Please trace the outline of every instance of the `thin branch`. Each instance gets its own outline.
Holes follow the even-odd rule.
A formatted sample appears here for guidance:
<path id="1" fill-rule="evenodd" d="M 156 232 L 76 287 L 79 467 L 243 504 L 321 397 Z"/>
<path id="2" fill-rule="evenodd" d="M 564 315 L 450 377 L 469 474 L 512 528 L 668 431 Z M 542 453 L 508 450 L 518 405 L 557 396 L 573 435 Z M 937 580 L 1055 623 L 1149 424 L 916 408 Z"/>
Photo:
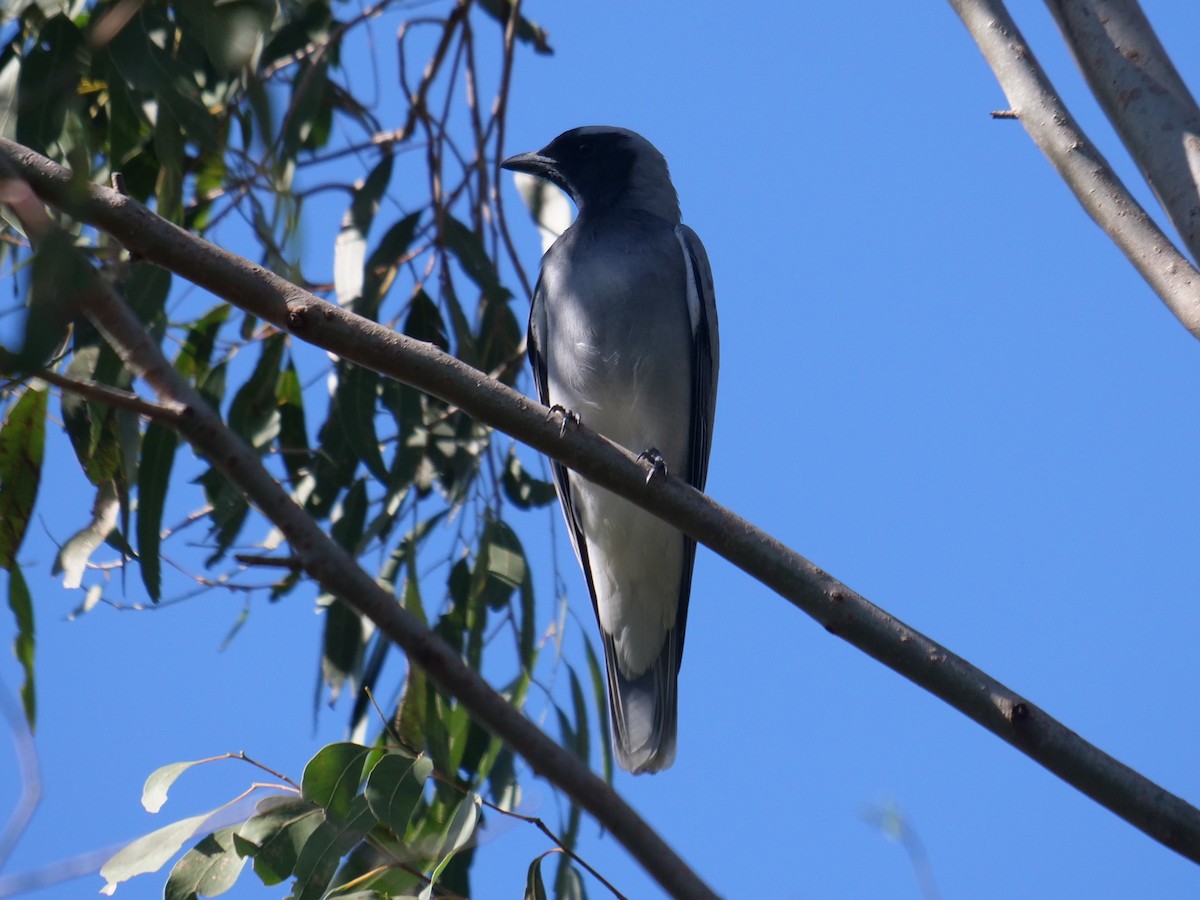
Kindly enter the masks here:
<path id="1" fill-rule="evenodd" d="M 1090 88 L 1195 259 L 1200 259 L 1200 185 L 1196 182 L 1200 167 L 1200 108 L 1166 52 L 1136 0 L 1046 0 Z"/>
<path id="2" fill-rule="evenodd" d="M 23 711 L 9 693 L 5 685 L 0 683 L 0 718 L 4 718 L 12 738 L 17 764 L 15 775 L 20 785 L 19 797 L 0 835 L 0 870 L 4 866 L 33 816 L 42 796 L 42 781 L 38 756 L 32 733 Z"/>
<path id="3" fill-rule="evenodd" d="M 50 370 L 38 373 L 39 378 L 69 393 L 73 393 L 113 408 L 123 409 L 168 426 L 172 426 L 177 422 L 178 410 L 144 399 L 137 394 L 92 381 L 75 379 Z"/>
<path id="4" fill-rule="evenodd" d="M 80 308 L 107 339 L 128 369 L 152 388 L 161 403 L 180 406 L 175 427 L 181 435 L 245 492 L 248 500 L 283 533 L 308 572 L 325 591 L 340 598 L 372 621 L 445 691 L 458 699 L 472 717 L 528 761 L 533 771 L 557 786 L 593 815 L 672 896 L 709 899 L 717 896 L 630 806 L 573 754 L 553 741 L 464 663 L 460 656 L 376 583 L 339 544 L 332 540 L 267 471 L 256 453 L 230 430 L 191 384 L 171 365 L 135 315 L 98 277 L 77 299 Z M 300 327 L 307 316 L 337 315 L 338 308 L 292 286 L 300 314 L 292 324 Z M 4 179 L 0 191 L 14 211 L 27 212 L 40 205 L 20 193 L 29 189 L 16 179 Z M 281 286 L 286 283 L 250 262 L 230 256 L 228 261 L 252 281 Z M 143 224 L 156 229 L 167 223 L 130 199 L 105 188 L 105 197 L 147 216 Z M 0 171 L 31 161 L 7 141 L 0 148 Z M 197 261 L 195 237 L 176 228 L 177 248 Z M 87 197 L 91 191 L 76 183 L 67 189 Z M 275 304 L 274 312 L 287 320 L 287 305 Z"/>
<path id="5" fill-rule="evenodd" d="M 1063 104 L 1001 0 L 949 0 L 992 69 L 1019 120 L 1095 222 L 1104 230 L 1188 331 L 1200 339 L 1200 274 L 1136 201 Z"/>
<path id="6" fill-rule="evenodd" d="M 648 466 L 632 454 L 582 425 L 563 431 L 546 408 L 437 349 L 323 301 L 254 264 L 186 232 L 106 187 L 79 185 L 67 170 L 10 140 L 0 138 L 0 159 L 7 158 L 46 202 L 113 235 L 128 248 L 308 342 L 456 405 L 474 418 L 515 437 L 662 518 L 743 569 L 837 635 L 948 703 L 1114 813 L 1185 857 L 1200 863 L 1200 811 L 1090 744 L 1022 696 L 873 604 L 764 532 L 670 474 L 647 481 Z M 418 625 L 299 510 L 250 455 L 245 463 L 263 483 L 250 485 L 246 470 L 232 475 L 288 537 L 310 574 L 368 616 L 489 728 L 608 827 L 659 882 L 688 879 L 687 893 L 708 889 L 675 868 L 683 865 L 653 832 L 653 849 L 632 836 L 646 826 L 623 807 L 609 807 L 615 795 L 539 732 L 509 727 L 514 710 L 461 665 L 457 656 Z M 235 465 L 229 436 L 214 417 L 197 413 L 190 402 L 187 437 L 226 467 Z M 175 377 L 169 391 L 196 393 L 164 364 L 165 374 Z"/>

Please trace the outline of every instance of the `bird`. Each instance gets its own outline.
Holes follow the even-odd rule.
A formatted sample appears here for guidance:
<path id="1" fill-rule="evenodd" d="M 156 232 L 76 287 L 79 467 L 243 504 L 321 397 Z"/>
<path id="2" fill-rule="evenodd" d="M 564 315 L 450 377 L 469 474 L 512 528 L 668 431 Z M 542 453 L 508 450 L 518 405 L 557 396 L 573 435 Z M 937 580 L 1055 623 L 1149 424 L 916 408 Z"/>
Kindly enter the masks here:
<path id="1" fill-rule="evenodd" d="M 657 472 L 664 467 L 703 492 L 707 477 L 718 381 L 719 347 L 713 276 L 703 243 L 683 221 L 665 158 L 648 140 L 631 130 L 609 126 L 585 126 L 566 131 L 540 150 L 508 157 L 501 166 L 549 181 L 568 194 L 577 208 L 577 217 L 543 255 L 531 306 L 527 348 L 540 402 L 589 427 L 650 461 Z M 677 732 L 677 680 L 682 657 L 696 542 L 655 516 L 553 461 L 553 479 L 574 549 L 585 578 L 601 634 L 606 666 L 612 743 L 619 766 L 634 774 L 662 771 L 675 761 Z"/>

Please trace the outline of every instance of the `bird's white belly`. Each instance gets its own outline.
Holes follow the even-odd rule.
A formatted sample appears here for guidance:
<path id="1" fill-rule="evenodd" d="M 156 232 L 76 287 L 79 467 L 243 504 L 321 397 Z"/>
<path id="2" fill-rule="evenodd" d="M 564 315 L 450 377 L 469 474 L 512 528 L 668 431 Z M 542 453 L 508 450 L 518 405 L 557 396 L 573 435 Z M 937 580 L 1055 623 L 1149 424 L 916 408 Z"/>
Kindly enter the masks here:
<path id="1" fill-rule="evenodd" d="M 683 566 L 684 538 L 679 531 L 631 503 L 571 472 L 569 476 L 575 506 L 585 538 L 601 628 L 613 637 L 619 665 L 627 677 L 635 678 L 648 670 L 658 656 L 667 632 L 675 625 Z M 550 398 L 581 415 L 581 422 L 635 453 L 654 447 L 661 453 L 670 472 L 682 473 L 689 434 L 682 424 L 689 421 L 690 386 L 685 381 L 666 383 L 660 373 L 650 373 L 638 360 L 603 358 L 590 347 L 579 344 L 574 354 L 573 379 L 560 380 L 550 373 Z"/>

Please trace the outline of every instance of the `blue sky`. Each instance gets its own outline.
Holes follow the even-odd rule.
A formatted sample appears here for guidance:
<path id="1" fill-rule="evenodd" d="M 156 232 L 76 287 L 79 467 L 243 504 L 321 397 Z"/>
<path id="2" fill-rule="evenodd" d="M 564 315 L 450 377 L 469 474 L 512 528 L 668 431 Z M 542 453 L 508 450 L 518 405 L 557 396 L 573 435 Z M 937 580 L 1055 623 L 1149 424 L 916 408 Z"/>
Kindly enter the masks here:
<path id="1" fill-rule="evenodd" d="M 555 56 L 518 58 L 508 130 L 510 152 L 537 148 L 572 125 L 617 124 L 642 132 L 668 157 L 686 220 L 704 239 L 716 278 L 723 362 L 708 492 L 903 620 L 959 653 L 1165 788 L 1198 802 L 1200 547 L 1200 349 L 1083 212 L 1017 123 L 988 118 L 1007 104 L 975 46 L 947 4 L 826 4 L 818 14 L 779 2 L 735 14 L 729 4 L 529 4 L 525 12 L 548 29 Z M 894 802 L 919 834 L 943 897 L 1195 897 L 1199 872 L 940 702 L 834 637 L 712 552 L 698 554 L 681 687 L 679 754 L 674 768 L 657 777 L 618 776 L 617 787 L 721 895 L 802 898 L 920 896 L 905 852 L 863 821 L 862 810 Z M 38 741 L 47 797 L 5 874 L 131 838 L 161 824 L 137 805 L 142 780 L 160 764 L 239 749 L 295 774 L 320 743 L 339 738 L 344 712 L 324 715 L 314 736 L 310 711 L 318 633 L 307 601 L 255 605 L 240 637 L 219 651 L 243 600 L 213 594 L 152 614 L 97 610 L 73 623 L 64 618 L 79 600 L 51 583 L 52 546 L 39 532 L 22 551 L 38 606 L 41 713 Z M 1150 210 L 1159 212 L 1094 105 L 1041 4 L 1012 4 L 1022 28 L 1068 105 Z M 479 898 L 518 896 L 529 860 L 547 847 L 531 828 L 507 825 L 488 837 L 475 874 Z M 1189 84 L 1200 89 L 1200 62 L 1191 50 L 1200 8 L 1166 0 L 1143 4 Z M 229 762 L 182 781 L 159 819 L 211 808 L 254 776 Z M 585 821 L 582 854 L 631 898 L 660 895 L 618 846 Z M 61 444 L 40 507 L 48 533 L 69 534 L 81 504 L 69 451 Z M 537 235 L 521 221 L 514 190 L 507 203 L 530 269 L 538 256 Z M 562 567 L 579 617 L 590 620 L 582 578 L 569 558 Z M 550 789 L 530 781 L 525 810 L 554 820 Z M 100 879 L 42 889 L 36 900 L 86 896 Z M 153 875 L 117 890 L 127 900 L 158 896 L 163 880 Z M 278 896 L 246 880 L 230 898 Z M 539 544 L 542 592 L 551 591 L 549 551 Z M 17 785 L 0 778 L 0 810 L 10 808 Z M 11 690 L 20 676 L 6 658 L 0 676 Z M 14 769 L 4 746 L 0 773 Z"/>

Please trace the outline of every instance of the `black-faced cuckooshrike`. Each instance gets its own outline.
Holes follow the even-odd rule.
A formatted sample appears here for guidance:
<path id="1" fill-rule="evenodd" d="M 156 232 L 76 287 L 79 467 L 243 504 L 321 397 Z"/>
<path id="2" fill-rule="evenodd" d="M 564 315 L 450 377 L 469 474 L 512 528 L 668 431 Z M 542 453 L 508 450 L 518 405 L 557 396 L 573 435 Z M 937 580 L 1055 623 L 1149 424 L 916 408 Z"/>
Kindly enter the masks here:
<path id="1" fill-rule="evenodd" d="M 719 352 L 713 281 L 705 250 L 696 234 L 681 222 L 678 200 L 663 156 L 644 138 L 626 129 L 591 126 L 565 132 L 540 151 L 512 156 L 502 166 L 546 179 L 571 195 L 579 216 L 544 255 L 531 309 L 528 348 L 540 401 L 570 410 L 589 426 L 634 452 L 646 451 L 702 491 L 705 484 L 714 418 Z M 620 765 L 631 773 L 654 772 L 670 766 L 676 753 L 677 677 L 682 655 L 696 542 L 648 513 L 555 462 L 554 477 L 576 554 L 584 572 L 602 634 L 606 661 L 614 748 Z"/>

